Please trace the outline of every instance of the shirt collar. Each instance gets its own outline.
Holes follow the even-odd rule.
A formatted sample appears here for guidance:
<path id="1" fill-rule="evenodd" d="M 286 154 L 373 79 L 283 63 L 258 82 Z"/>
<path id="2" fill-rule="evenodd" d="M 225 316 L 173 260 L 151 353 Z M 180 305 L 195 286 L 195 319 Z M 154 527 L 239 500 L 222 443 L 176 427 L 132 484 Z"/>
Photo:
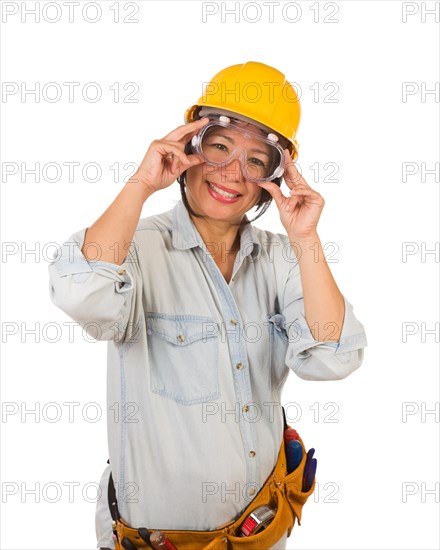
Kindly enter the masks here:
<path id="1" fill-rule="evenodd" d="M 187 210 L 181 198 L 172 210 L 172 241 L 175 248 L 182 250 L 199 246 L 206 251 L 206 246 L 202 239 Z M 250 253 L 253 259 L 258 255 L 260 244 L 255 234 L 251 222 L 239 228 L 240 236 L 240 254 L 245 257 Z M 247 221 L 247 216 L 244 217 Z"/>

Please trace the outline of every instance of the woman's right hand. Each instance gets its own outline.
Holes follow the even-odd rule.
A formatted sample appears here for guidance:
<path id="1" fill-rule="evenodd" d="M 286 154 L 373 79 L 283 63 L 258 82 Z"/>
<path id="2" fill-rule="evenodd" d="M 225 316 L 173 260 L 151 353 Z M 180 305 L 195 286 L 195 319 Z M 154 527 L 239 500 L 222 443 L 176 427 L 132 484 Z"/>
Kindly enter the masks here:
<path id="1" fill-rule="evenodd" d="M 159 140 L 154 140 L 150 145 L 145 156 L 137 170 L 130 179 L 139 181 L 151 193 L 167 187 L 173 183 L 179 175 L 189 168 L 203 163 L 203 160 L 198 156 L 193 154 L 187 155 L 184 152 L 185 145 L 191 140 L 206 123 L 208 119 L 205 118 L 180 126 Z"/>

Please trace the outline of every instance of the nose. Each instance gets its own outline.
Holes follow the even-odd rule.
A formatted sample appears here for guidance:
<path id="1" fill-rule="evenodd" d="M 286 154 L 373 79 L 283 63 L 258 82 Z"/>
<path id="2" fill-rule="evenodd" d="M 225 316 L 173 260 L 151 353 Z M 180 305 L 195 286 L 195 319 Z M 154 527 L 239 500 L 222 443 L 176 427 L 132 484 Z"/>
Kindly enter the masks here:
<path id="1" fill-rule="evenodd" d="M 226 181 L 242 183 L 246 179 L 243 170 L 242 160 L 238 157 L 234 157 L 229 163 L 222 167 L 221 172 L 222 179 Z"/>

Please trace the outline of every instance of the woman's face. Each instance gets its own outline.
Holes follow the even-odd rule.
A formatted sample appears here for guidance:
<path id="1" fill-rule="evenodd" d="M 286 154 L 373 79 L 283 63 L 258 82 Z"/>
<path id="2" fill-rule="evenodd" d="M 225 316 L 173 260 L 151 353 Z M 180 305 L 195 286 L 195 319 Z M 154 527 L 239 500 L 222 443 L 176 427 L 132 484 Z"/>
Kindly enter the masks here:
<path id="1" fill-rule="evenodd" d="M 209 165 L 205 163 L 188 169 L 186 175 L 186 194 L 190 207 L 196 212 L 217 220 L 223 220 L 237 223 L 241 221 L 246 212 L 253 208 L 258 202 L 263 191 L 256 183 L 249 181 L 245 178 L 239 158 L 234 158 L 229 164 L 220 167 Z M 238 130 L 233 128 L 220 128 L 208 138 L 209 145 L 219 151 L 227 148 L 230 152 L 238 147 L 249 151 L 255 146 L 261 147 L 261 141 L 246 137 Z M 249 129 L 264 134 L 259 128 L 249 124 Z M 238 196 L 224 196 L 221 191 L 233 194 Z"/>

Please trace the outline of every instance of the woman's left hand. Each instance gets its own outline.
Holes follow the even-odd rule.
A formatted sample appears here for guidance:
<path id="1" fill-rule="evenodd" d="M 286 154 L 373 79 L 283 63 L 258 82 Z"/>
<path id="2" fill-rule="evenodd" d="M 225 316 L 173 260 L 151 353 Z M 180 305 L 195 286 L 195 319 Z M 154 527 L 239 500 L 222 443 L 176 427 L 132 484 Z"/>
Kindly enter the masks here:
<path id="1" fill-rule="evenodd" d="M 273 198 L 278 208 L 280 215 L 280 219 L 290 238 L 291 237 L 301 239 L 316 235 L 317 231 L 317 226 L 325 201 L 321 195 L 310 187 L 300 173 L 293 162 L 287 149 L 284 150 L 285 160 L 285 164 L 284 179 L 290 190 L 290 196 L 284 196 L 279 186 L 272 182 L 257 183 L 259 186 L 267 190 Z"/>

